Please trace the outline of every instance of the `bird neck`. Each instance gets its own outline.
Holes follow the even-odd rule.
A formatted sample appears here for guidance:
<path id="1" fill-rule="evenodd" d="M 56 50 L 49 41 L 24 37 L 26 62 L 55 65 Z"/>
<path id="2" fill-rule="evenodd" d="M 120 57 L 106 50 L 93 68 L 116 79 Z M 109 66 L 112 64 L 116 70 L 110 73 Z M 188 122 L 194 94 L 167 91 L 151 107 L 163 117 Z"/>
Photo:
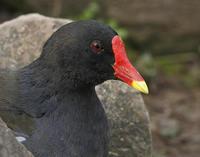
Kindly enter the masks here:
<path id="1" fill-rule="evenodd" d="M 86 90 L 74 91 L 65 95 L 59 95 L 57 98 L 60 103 L 50 103 L 48 107 L 49 109 L 53 104 L 57 104 L 57 107 L 50 111 L 46 113 L 44 118 L 39 118 L 40 124 L 37 129 L 38 131 L 36 141 L 33 137 L 26 146 L 32 152 L 37 152 L 41 150 L 48 150 L 48 143 L 55 143 L 51 151 L 57 154 L 63 153 L 60 156 L 64 154 L 68 156 L 75 151 L 77 156 L 92 157 L 102 156 L 103 157 L 107 157 L 109 138 L 109 131 L 108 124 L 105 112 L 99 100 L 96 95 L 95 91 L 91 89 L 84 89 Z M 41 151 L 41 153 L 47 153 L 42 156 L 52 156 L 46 151 Z M 63 151 L 60 151 L 60 147 L 62 145 Z M 41 148 L 37 147 L 39 142 Z M 37 146 L 35 147 L 31 146 Z"/>
<path id="2" fill-rule="evenodd" d="M 32 146 L 37 146 L 39 142 L 43 148 L 48 145 L 49 141 L 55 144 L 53 151 L 59 154 L 61 145 L 66 148 L 64 154 L 71 153 L 75 149 L 77 154 L 81 156 L 93 157 L 96 156 L 107 156 L 108 148 L 108 124 L 105 112 L 96 94 L 94 86 L 90 86 L 83 83 L 81 85 L 79 80 L 73 79 L 74 74 L 62 76 L 62 71 L 58 71 L 55 67 L 47 66 L 38 60 L 21 70 L 19 79 L 20 83 L 21 93 L 23 100 L 22 107 L 24 111 L 33 117 L 37 117 L 40 123 L 37 129 L 38 130 L 37 137 L 42 137 L 36 140 L 32 137 L 26 145 L 31 152 L 36 152 L 39 150 L 47 150 L 45 149 L 36 149 Z M 58 140 L 55 135 L 60 135 Z M 46 154 L 43 156 L 49 156 L 52 154 Z M 67 138 L 69 134 L 71 138 Z M 74 149 L 68 149 L 72 147 Z"/>
<path id="3" fill-rule="evenodd" d="M 59 92 L 57 91 L 65 92 L 62 90 L 74 91 L 86 88 L 94 88 L 94 85 L 87 83 L 89 82 L 85 82 L 79 76 L 79 71 L 72 66 L 68 66 L 64 68 L 61 68 L 60 65 L 52 64 L 47 64 L 44 59 L 39 58 L 31 64 L 21 70 L 21 72 L 22 80 L 31 86 L 41 88 L 45 87 L 45 89 L 49 89 L 52 92 Z"/>
<path id="4" fill-rule="evenodd" d="M 53 66 L 45 64 L 45 62 L 40 60 L 40 57 L 39 59 L 35 61 L 31 64 L 26 67 L 25 67 L 19 71 L 19 81 L 22 98 L 22 103 L 20 103 L 26 107 L 22 107 L 28 112 L 33 114 L 33 116 L 39 117 L 41 116 L 47 111 L 48 105 L 52 100 L 58 97 L 63 99 L 66 95 L 70 95 L 72 93 L 77 96 L 79 95 L 90 94 L 96 94 L 95 91 L 95 87 L 91 85 L 86 84 L 77 78 L 74 78 L 75 74 L 70 74 L 73 72 L 72 69 L 68 69 L 70 73 L 63 73 L 59 68 L 57 69 L 56 70 L 57 66 Z"/>

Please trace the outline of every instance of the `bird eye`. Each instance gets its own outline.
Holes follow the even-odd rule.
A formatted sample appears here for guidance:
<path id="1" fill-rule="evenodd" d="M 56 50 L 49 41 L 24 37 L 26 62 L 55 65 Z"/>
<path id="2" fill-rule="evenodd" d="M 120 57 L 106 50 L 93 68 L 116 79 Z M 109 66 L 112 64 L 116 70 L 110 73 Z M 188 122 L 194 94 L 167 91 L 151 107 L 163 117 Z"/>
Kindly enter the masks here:
<path id="1" fill-rule="evenodd" d="M 100 41 L 96 40 L 94 40 L 90 45 L 91 50 L 95 53 L 98 54 L 100 54 L 102 52 L 103 48 L 103 47 Z"/>

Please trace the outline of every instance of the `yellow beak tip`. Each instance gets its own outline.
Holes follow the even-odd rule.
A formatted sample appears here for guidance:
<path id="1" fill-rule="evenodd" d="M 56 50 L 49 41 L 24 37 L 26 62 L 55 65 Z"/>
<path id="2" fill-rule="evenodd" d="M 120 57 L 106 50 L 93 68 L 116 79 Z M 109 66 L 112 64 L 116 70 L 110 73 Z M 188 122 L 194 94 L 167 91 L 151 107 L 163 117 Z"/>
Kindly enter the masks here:
<path id="1" fill-rule="evenodd" d="M 146 81 L 133 81 L 131 84 L 132 87 L 138 90 L 143 93 L 148 94 L 149 92 L 148 88 L 145 82 Z"/>

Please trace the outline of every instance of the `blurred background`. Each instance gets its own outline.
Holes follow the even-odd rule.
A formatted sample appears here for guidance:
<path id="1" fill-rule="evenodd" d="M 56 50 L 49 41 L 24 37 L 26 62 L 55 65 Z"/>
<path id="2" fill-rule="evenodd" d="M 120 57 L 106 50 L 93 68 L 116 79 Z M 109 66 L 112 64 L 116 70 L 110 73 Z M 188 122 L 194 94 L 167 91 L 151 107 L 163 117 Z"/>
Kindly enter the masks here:
<path id="1" fill-rule="evenodd" d="M 6 21 L 14 18 L 20 15 L 35 12 L 45 15 L 55 17 L 67 18 L 75 20 L 84 19 L 95 19 L 111 25 L 122 37 L 126 43 L 128 54 L 132 62 L 143 75 L 147 81 L 150 89 L 150 95 L 144 95 L 145 103 L 150 113 L 151 121 L 151 126 L 153 137 L 153 157 L 199 157 L 200 151 L 200 59 L 200 0 L 119 0 L 111 0 L 107 1 L 93 0 L 13 0 L 0 0 L 0 24 Z"/>

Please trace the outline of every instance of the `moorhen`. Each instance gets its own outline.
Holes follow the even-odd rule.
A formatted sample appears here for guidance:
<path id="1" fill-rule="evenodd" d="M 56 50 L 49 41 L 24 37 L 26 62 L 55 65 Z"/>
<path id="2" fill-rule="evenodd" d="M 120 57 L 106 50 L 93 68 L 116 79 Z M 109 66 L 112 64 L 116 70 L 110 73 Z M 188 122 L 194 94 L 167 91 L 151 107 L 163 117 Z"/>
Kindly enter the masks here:
<path id="1" fill-rule="evenodd" d="M 109 138 L 108 131 L 109 129 L 107 119 L 103 107 L 96 94 L 95 90 L 95 86 L 109 79 L 119 79 L 131 86 L 145 93 L 148 93 L 148 89 L 142 77 L 130 63 L 127 57 L 123 42 L 117 33 L 110 27 L 93 20 L 79 21 L 64 25 L 51 36 L 44 45 L 40 57 L 27 66 L 16 71 L 0 70 L 0 115 L 3 119 L 14 132 L 19 140 L 32 152 L 35 157 L 107 157 L 108 153 L 108 148 Z"/>

